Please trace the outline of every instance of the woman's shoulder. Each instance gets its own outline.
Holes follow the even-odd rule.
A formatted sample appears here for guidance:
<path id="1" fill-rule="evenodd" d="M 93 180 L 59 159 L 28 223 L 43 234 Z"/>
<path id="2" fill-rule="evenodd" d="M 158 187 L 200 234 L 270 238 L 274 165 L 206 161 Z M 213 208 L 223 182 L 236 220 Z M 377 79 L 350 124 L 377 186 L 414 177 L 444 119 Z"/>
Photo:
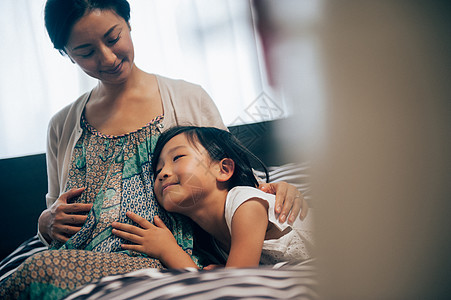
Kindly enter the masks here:
<path id="1" fill-rule="evenodd" d="M 164 127 L 167 128 L 174 126 L 175 124 L 182 125 L 211 126 L 227 130 L 223 122 L 220 114 L 214 102 L 208 94 L 200 85 L 192 83 L 179 79 L 172 79 L 159 75 L 155 75 L 158 83 L 165 113 L 164 123 Z"/>
<path id="2" fill-rule="evenodd" d="M 87 93 L 82 94 L 78 99 L 62 108 L 58 112 L 54 114 L 50 121 L 50 126 L 57 126 L 58 124 L 62 124 L 67 122 L 69 120 L 77 120 L 81 114 L 83 110 L 87 100 L 89 98 L 90 92 L 85 92 Z"/>
<path id="3" fill-rule="evenodd" d="M 190 91 L 195 92 L 203 91 L 203 89 L 200 85 L 186 81 L 182 79 L 175 79 L 155 74 L 156 77 L 160 88 L 160 90 L 168 90 L 168 92 L 173 93 L 178 93 L 182 90 L 184 94 L 185 93 Z"/>

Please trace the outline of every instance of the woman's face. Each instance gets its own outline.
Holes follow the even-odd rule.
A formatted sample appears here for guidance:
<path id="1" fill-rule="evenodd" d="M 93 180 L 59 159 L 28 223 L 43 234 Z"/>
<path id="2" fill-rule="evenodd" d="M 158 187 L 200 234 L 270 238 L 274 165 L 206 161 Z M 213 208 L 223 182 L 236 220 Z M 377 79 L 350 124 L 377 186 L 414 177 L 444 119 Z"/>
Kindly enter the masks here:
<path id="1" fill-rule="evenodd" d="M 98 79 L 104 83 L 109 84 L 119 84 L 124 82 L 128 77 L 133 67 L 134 55 L 134 49 L 130 34 L 130 28 L 128 23 L 121 17 L 111 10 L 103 10 L 95 9 L 84 16 L 77 22 L 74 25 L 70 34 L 65 50 L 73 62 L 79 65 L 82 70 L 90 76 Z"/>

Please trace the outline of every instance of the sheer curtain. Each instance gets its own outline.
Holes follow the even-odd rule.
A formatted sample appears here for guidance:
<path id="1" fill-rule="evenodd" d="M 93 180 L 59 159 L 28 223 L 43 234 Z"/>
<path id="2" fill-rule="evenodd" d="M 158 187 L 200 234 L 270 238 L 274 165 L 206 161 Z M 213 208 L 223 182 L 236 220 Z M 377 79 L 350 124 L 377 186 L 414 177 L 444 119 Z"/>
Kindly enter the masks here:
<path id="1" fill-rule="evenodd" d="M 289 109 L 280 96 L 270 89 L 267 82 L 260 43 L 252 16 L 251 1 L 234 0 L 130 0 L 132 36 L 135 44 L 135 63 L 145 71 L 173 78 L 179 78 L 202 85 L 216 103 L 227 125 L 256 122 L 288 116 Z M 53 47 L 46 33 L 43 20 L 43 9 L 45 0 L 1 0 L 0 5 L 0 29 L 2 44 L 0 51 L 2 63 L 0 70 L 0 158 L 44 152 L 47 126 L 49 120 L 54 113 L 77 98 L 82 93 L 92 88 L 97 82 L 83 73 L 65 57 L 61 56 Z"/>
<path id="2" fill-rule="evenodd" d="M 50 118 L 56 111 L 75 99 L 82 89 L 86 89 L 75 66 L 53 49 L 45 30 L 43 23 L 43 1 L 33 0 L 1 0 L 0 5 L 0 29 L 2 44 L 0 48 L 0 57 L 2 57 L 2 66 L 0 70 L 0 157 L 7 157 L 44 152 L 47 124 Z"/>
<path id="3" fill-rule="evenodd" d="M 204 87 L 216 103 L 226 125 L 256 122 L 284 117 L 286 109 L 281 100 L 276 97 L 267 82 L 261 47 L 252 16 L 252 7 L 250 0 L 214 0 L 152 1 L 136 0 L 130 2 L 132 10 L 131 23 L 136 51 L 135 60 L 138 65 L 147 71 L 182 79 L 200 84 Z M 255 111 L 256 106 L 272 107 L 270 109 Z"/>

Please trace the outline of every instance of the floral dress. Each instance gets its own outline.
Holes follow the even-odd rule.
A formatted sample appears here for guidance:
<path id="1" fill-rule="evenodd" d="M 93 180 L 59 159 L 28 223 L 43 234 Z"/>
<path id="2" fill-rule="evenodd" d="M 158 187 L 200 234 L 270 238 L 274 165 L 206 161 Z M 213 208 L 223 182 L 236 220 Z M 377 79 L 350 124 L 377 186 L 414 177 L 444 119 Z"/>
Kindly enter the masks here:
<path id="1" fill-rule="evenodd" d="M 128 242 L 112 234 L 111 222 L 134 223 L 126 217 L 126 211 L 131 211 L 152 222 L 155 215 L 159 216 L 173 233 L 180 246 L 198 263 L 197 256 L 193 255 L 193 245 L 192 224 L 189 219 L 180 215 L 170 215 L 158 204 L 153 191 L 153 177 L 151 163 L 152 154 L 158 137 L 163 116 L 159 116 L 139 130 L 119 136 L 103 135 L 94 128 L 82 117 L 81 124 L 84 132 L 74 148 L 66 190 L 82 187 L 86 188 L 80 197 L 70 202 L 94 203 L 82 228 L 65 243 L 52 243 L 49 250 L 37 254 L 27 259 L 12 276 L 2 283 L 2 297 L 59 299 L 74 289 L 88 282 L 105 276 L 125 273 L 144 268 L 163 268 L 162 264 L 157 260 L 140 253 L 121 249 L 121 244 Z"/>

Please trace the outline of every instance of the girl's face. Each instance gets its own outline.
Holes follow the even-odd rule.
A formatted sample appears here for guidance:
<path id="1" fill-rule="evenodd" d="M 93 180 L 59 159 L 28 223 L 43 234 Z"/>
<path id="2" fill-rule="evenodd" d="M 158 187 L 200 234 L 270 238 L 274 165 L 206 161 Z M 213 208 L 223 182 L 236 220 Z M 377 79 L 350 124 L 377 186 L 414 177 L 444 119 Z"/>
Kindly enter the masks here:
<path id="1" fill-rule="evenodd" d="M 168 211 L 182 213 L 194 208 L 197 202 L 205 197 L 216 188 L 216 176 L 218 169 L 218 164 L 211 160 L 206 149 L 198 143 L 194 146 L 189 142 L 184 133 L 182 133 L 169 140 L 162 149 L 156 168 L 156 176 L 154 185 L 154 189 L 158 202 Z"/>
<path id="2" fill-rule="evenodd" d="M 102 10 L 96 9 L 83 16 L 74 26 L 70 34 L 65 50 L 73 62 L 79 65 L 82 70 L 90 76 L 98 79 L 104 83 L 109 84 L 118 84 L 124 82 L 128 77 L 132 70 L 134 58 L 134 49 L 130 34 L 130 28 L 128 23 L 121 17 L 111 10 Z"/>

